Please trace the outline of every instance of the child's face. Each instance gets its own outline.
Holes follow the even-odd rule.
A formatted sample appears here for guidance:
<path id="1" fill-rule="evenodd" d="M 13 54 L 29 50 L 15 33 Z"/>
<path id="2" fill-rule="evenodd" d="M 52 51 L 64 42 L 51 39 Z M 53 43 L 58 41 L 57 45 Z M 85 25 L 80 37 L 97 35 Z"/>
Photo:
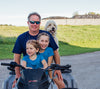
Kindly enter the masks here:
<path id="1" fill-rule="evenodd" d="M 44 36 L 44 35 L 40 37 L 38 41 L 40 45 L 41 49 L 43 49 L 43 50 L 47 48 L 49 44 L 49 37 L 48 36 Z"/>
<path id="2" fill-rule="evenodd" d="M 34 55 L 34 53 L 35 55 L 37 51 L 38 53 L 38 49 L 36 49 L 33 45 L 29 44 L 26 44 L 26 53 L 30 56 Z"/>

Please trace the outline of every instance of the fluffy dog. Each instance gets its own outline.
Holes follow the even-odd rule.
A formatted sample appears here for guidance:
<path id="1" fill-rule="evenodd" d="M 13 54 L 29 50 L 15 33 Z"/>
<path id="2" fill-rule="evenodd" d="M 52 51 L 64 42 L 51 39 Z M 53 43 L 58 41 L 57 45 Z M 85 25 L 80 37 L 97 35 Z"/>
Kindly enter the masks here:
<path id="1" fill-rule="evenodd" d="M 50 32 L 50 33 L 53 37 L 58 46 L 60 46 L 58 44 L 58 40 L 56 36 L 57 32 L 57 24 L 54 22 L 56 21 L 50 20 L 46 22 L 45 29 L 46 31 Z"/>

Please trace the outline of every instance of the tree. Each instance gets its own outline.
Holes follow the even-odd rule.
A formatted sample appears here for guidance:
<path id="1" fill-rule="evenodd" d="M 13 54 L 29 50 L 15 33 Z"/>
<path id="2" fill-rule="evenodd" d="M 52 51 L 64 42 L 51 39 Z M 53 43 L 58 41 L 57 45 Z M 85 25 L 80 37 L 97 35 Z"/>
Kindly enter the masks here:
<path id="1" fill-rule="evenodd" d="M 77 11 L 73 13 L 73 16 L 79 15 L 78 12 L 79 11 Z"/>
<path id="2" fill-rule="evenodd" d="M 93 12 L 88 12 L 88 15 L 95 15 L 97 13 Z"/>

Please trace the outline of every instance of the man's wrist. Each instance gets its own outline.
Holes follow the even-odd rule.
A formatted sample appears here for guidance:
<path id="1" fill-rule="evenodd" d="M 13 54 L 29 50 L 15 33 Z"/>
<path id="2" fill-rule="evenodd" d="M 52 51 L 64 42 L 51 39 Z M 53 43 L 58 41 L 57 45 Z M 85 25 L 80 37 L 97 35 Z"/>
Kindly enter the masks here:
<path id="1" fill-rule="evenodd" d="M 16 82 L 18 79 L 19 78 L 16 78 Z"/>
<path id="2" fill-rule="evenodd" d="M 21 75 L 22 74 L 18 73 L 16 74 L 16 78 L 19 78 Z"/>

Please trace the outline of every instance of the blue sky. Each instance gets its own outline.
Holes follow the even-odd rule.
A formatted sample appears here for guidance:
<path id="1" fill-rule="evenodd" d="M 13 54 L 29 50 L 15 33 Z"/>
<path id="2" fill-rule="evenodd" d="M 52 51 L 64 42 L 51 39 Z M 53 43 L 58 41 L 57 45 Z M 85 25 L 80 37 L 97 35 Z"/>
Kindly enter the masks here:
<path id="1" fill-rule="evenodd" d="M 34 11 L 39 13 L 41 16 L 43 18 L 51 16 L 59 16 L 72 17 L 75 12 L 78 12 L 80 14 L 84 14 L 89 12 L 93 12 L 98 13 L 100 14 L 100 0 L 0 0 L 0 24 L 10 24 L 18 26 L 27 26 L 27 17 L 29 13 L 34 12 Z"/>

